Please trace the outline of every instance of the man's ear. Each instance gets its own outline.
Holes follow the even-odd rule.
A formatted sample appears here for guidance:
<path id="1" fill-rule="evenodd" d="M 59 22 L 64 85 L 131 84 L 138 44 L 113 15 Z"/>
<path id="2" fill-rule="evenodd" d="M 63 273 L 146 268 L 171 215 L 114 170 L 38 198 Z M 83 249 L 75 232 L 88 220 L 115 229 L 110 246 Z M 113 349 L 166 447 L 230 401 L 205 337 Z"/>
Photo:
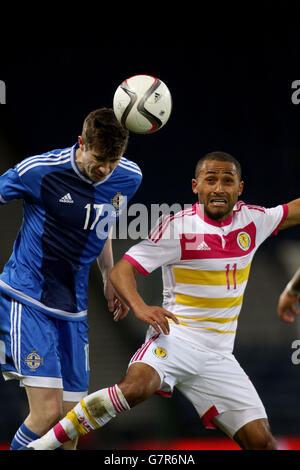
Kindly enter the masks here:
<path id="1" fill-rule="evenodd" d="M 192 179 L 192 190 L 194 194 L 197 194 L 198 192 L 197 188 L 197 184 L 198 184 L 196 179 Z"/>
<path id="2" fill-rule="evenodd" d="M 82 151 L 84 150 L 84 142 L 82 136 L 78 136 L 78 142 L 79 146 Z"/>
<path id="3" fill-rule="evenodd" d="M 239 185 L 239 197 L 242 193 L 244 188 L 244 183 L 242 180 Z"/>

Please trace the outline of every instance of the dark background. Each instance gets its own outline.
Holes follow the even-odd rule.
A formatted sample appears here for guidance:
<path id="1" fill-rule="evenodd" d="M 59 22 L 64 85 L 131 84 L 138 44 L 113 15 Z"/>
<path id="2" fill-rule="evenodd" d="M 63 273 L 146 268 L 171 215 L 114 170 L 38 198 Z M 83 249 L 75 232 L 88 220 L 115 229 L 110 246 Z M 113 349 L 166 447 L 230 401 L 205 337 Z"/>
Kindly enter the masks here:
<path id="1" fill-rule="evenodd" d="M 241 162 L 245 187 L 242 199 L 246 202 L 271 207 L 300 197 L 299 179 L 300 161 L 299 126 L 300 107 L 292 103 L 292 82 L 300 78 L 299 61 L 299 26 L 292 20 L 296 13 L 291 10 L 290 20 L 278 27 L 268 15 L 269 10 L 265 7 L 261 23 L 259 14 L 245 31 L 243 22 L 236 28 L 224 24 L 222 30 L 212 21 L 204 31 L 205 20 L 200 21 L 193 35 L 181 33 L 160 42 L 158 30 L 152 40 L 112 37 L 89 41 L 84 39 L 75 47 L 60 47 L 53 42 L 43 43 L 25 40 L 1 49 L 0 79 L 6 82 L 6 104 L 0 107 L 0 168 L 2 172 L 28 156 L 73 145 L 80 134 L 83 120 L 91 110 L 104 106 L 111 107 L 114 91 L 124 79 L 136 74 L 149 74 L 158 77 L 168 85 L 173 98 L 173 112 L 167 125 L 156 134 L 143 136 L 131 134 L 126 156 L 138 163 L 144 174 L 143 182 L 133 201 L 145 204 L 168 203 L 192 204 L 196 200 L 191 190 L 191 180 L 197 160 L 209 151 L 222 150 L 232 154 Z M 300 369 L 291 362 L 292 341 L 300 337 L 299 321 L 292 326 L 281 323 L 275 314 L 278 295 L 300 262 L 299 228 L 293 228 L 265 242 L 254 260 L 241 317 L 235 352 L 242 365 L 253 380 L 267 409 L 273 431 L 276 436 L 296 435 L 300 433 L 300 408 L 299 403 Z M 105 430 L 85 442 L 94 448 L 116 448 L 139 438 L 168 440 L 177 437 L 219 436 L 223 434 L 205 431 L 190 405 L 177 392 L 171 401 L 156 397 L 110 423 Z M 91 272 L 89 315 L 91 351 L 91 391 L 116 383 L 124 373 L 130 358 L 142 341 L 145 329 L 131 315 L 120 324 L 113 324 L 102 297 L 102 283 L 97 269 L 94 265 Z M 27 414 L 27 408 L 24 391 L 14 382 L 6 383 L 0 381 L 1 422 L 0 427 L 0 441 L 9 441 Z M 14 202 L 1 208 L 1 268 L 7 260 L 22 218 L 22 203 Z M 150 276 L 146 283 L 141 278 L 139 286 L 146 300 L 153 304 L 161 301 L 161 281 L 159 272 Z M 134 241 L 125 240 L 114 243 L 116 261 Z"/>

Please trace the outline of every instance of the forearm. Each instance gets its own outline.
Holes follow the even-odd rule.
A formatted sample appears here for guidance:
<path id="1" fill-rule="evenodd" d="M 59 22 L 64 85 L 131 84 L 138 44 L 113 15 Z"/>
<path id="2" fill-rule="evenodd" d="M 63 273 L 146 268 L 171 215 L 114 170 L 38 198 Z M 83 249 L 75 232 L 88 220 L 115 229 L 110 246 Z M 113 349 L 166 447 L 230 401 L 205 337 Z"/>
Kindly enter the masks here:
<path id="1" fill-rule="evenodd" d="M 288 214 L 285 221 L 283 223 L 280 227 L 280 230 L 284 229 L 300 224 L 300 198 L 299 198 L 292 201 L 287 204 L 288 210 Z"/>
<path id="2" fill-rule="evenodd" d="M 114 263 L 112 247 L 112 244 L 110 236 L 107 239 L 105 244 L 101 253 L 97 259 L 97 263 L 102 275 L 103 281 L 107 281 L 109 277 L 111 270 L 113 267 Z"/>
<path id="3" fill-rule="evenodd" d="M 292 295 L 300 295 L 300 268 L 298 268 L 298 269 L 292 278 L 287 285 L 285 289 L 286 292 Z"/>
<path id="4" fill-rule="evenodd" d="M 164 333 L 165 334 L 169 334 L 170 330 L 168 318 L 172 320 L 176 323 L 179 323 L 175 315 L 161 307 L 157 306 L 150 306 L 146 304 L 137 292 L 136 279 L 139 273 L 139 271 L 128 261 L 124 259 L 121 259 L 112 270 L 110 275 L 110 279 L 117 293 L 132 310 L 136 317 L 140 320 L 152 326 L 158 334 Z"/>
<path id="5" fill-rule="evenodd" d="M 298 314 L 298 311 L 296 307 L 297 299 L 299 299 L 300 293 L 300 268 L 299 268 L 287 285 L 281 294 L 278 301 L 277 312 L 280 318 L 284 321 L 289 323 L 293 323 L 295 319 Z"/>
<path id="6" fill-rule="evenodd" d="M 143 300 L 140 296 L 137 291 L 136 279 L 139 273 L 127 260 L 121 259 L 117 264 L 111 271 L 110 275 L 110 279 L 114 288 L 118 294 L 134 312 L 145 307 L 146 305 Z"/>

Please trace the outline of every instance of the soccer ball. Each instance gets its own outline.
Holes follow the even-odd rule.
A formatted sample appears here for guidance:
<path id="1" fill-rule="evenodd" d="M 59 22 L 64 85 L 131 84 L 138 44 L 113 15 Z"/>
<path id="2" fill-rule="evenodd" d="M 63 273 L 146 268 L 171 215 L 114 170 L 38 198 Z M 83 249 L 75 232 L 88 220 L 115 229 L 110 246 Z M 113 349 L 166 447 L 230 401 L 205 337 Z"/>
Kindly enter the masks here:
<path id="1" fill-rule="evenodd" d="M 167 122 L 170 116 L 172 109 L 172 98 L 169 90 L 165 83 L 157 78 L 147 75 L 136 75 L 125 80 L 121 83 L 114 94 L 113 107 L 116 117 L 122 125 L 130 131 L 139 134 L 150 134 L 162 128 Z"/>

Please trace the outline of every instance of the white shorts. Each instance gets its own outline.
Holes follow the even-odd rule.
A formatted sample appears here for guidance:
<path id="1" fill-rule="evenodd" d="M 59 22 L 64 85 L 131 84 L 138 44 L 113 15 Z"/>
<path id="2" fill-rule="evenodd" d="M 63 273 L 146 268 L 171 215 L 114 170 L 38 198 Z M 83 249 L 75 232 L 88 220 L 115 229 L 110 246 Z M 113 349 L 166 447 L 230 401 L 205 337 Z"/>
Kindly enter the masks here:
<path id="1" fill-rule="evenodd" d="M 158 393 L 166 397 L 172 397 L 174 385 L 193 404 L 206 428 L 215 429 L 217 426 L 231 437 L 244 425 L 256 419 L 267 418 L 265 409 L 251 381 L 232 354 L 223 355 L 207 350 L 201 350 L 172 335 L 152 334 L 147 335 L 145 343 L 141 347 L 132 357 L 129 365 L 142 362 L 154 368 L 160 376 L 161 382 Z"/>

